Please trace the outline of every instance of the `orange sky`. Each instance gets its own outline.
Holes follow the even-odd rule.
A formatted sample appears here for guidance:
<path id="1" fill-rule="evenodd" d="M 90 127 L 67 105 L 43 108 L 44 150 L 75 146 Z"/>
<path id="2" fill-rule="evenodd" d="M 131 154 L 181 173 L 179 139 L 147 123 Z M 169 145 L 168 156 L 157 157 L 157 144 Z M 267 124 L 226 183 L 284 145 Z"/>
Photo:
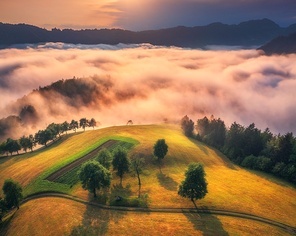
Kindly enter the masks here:
<path id="1" fill-rule="evenodd" d="M 73 28 L 90 28 L 113 27 L 121 11 L 116 8 L 117 0 L 63 0 L 38 1 L 34 0 L 0 0 L 0 21 L 10 23 L 25 23 L 32 24 L 47 28 L 59 27 L 64 28 L 70 27 Z"/>
<path id="2" fill-rule="evenodd" d="M 254 19 L 268 18 L 283 26 L 288 26 L 296 21 L 296 0 L 193 0 L 47 0 L 0 0 L 0 22 L 9 23 L 26 23 L 49 29 L 56 27 L 59 28 L 72 28 L 76 29 L 85 28 L 122 28 L 134 30 L 157 29 L 181 25 L 190 26 L 205 25 L 215 22 L 219 22 L 231 24 L 237 24 L 243 21 Z"/>

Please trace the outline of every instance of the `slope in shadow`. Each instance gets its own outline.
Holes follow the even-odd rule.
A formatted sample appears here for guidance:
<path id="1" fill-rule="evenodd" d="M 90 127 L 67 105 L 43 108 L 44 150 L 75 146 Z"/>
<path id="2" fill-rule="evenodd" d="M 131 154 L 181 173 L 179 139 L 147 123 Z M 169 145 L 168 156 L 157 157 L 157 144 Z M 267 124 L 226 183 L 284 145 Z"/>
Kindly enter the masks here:
<path id="1" fill-rule="evenodd" d="M 168 190 L 172 191 L 176 191 L 178 186 L 177 182 L 175 181 L 169 176 L 161 172 L 157 174 L 157 177 L 159 182 L 161 186 Z"/>
<path id="2" fill-rule="evenodd" d="M 102 209 L 89 205 L 88 204 L 85 213 L 84 211 L 83 219 L 80 225 L 73 228 L 70 234 L 72 236 L 79 236 L 83 235 L 87 236 L 108 235 L 108 233 L 109 225 L 111 221 L 116 223 L 116 225 L 119 221 L 119 220 L 123 218 L 126 213 L 126 212 L 122 211 L 118 211 L 106 210 Z"/>
<path id="3" fill-rule="evenodd" d="M 190 213 L 183 213 L 194 226 L 196 230 L 202 231 L 204 236 L 217 236 L 215 235 L 224 236 L 228 236 L 229 234 L 224 230 L 223 226 L 217 217 L 211 214 L 200 214 L 194 212 Z"/>

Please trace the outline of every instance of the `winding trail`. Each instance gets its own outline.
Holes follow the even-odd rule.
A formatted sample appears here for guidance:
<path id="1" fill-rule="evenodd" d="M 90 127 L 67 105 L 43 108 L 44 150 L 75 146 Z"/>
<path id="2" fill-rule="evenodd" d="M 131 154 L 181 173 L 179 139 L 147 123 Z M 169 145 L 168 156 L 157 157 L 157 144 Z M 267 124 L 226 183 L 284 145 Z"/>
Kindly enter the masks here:
<path id="1" fill-rule="evenodd" d="M 21 205 L 25 203 L 36 199 L 43 198 L 48 198 L 53 197 L 62 198 L 78 202 L 86 205 L 90 205 L 102 209 L 116 211 L 142 212 L 153 213 L 151 212 L 160 213 L 185 213 L 208 214 L 221 215 L 239 218 L 243 218 L 247 219 L 261 222 L 270 225 L 280 228 L 286 231 L 292 235 L 296 235 L 296 227 L 292 226 L 273 220 L 262 217 L 255 215 L 239 212 L 215 209 L 205 208 L 146 208 L 130 207 L 126 207 L 110 206 L 84 200 L 80 198 L 65 194 L 61 193 L 51 192 L 46 192 L 44 193 L 38 193 L 27 197 L 22 201 Z"/>

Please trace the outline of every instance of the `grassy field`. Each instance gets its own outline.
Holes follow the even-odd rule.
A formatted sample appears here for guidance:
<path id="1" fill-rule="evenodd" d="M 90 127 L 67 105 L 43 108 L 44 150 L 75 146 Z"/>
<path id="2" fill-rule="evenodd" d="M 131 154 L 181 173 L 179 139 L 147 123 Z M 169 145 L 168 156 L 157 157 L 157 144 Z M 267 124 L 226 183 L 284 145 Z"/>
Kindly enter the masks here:
<path id="1" fill-rule="evenodd" d="M 9 227 L 2 229 L 1 235 L 7 234 L 16 236 L 21 235 L 53 235 L 117 235 L 195 235 L 217 235 L 221 236 L 228 235 L 248 235 L 253 236 L 266 235 L 266 231 L 270 235 L 290 235 L 283 230 L 253 221 L 222 216 L 174 213 L 144 213 L 109 211 L 87 206 L 83 204 L 64 199 L 56 198 L 43 198 L 25 203 L 9 222 Z"/>
<path id="2" fill-rule="evenodd" d="M 180 129 L 174 126 L 154 125 L 147 125 L 143 126 L 131 126 L 113 127 L 70 135 L 59 142 L 41 152 L 0 159 L 0 185 L 6 178 L 11 177 L 21 183 L 25 191 L 25 195 L 40 191 L 59 191 L 68 193 L 88 200 L 90 195 L 78 184 L 72 187 L 66 184 L 49 182 L 42 180 L 48 175 L 59 168 L 95 148 L 106 140 L 115 138 L 136 143 L 129 153 L 130 157 L 140 152 L 144 155 L 146 164 L 144 172 L 141 176 L 142 184 L 141 194 L 147 196 L 148 207 L 193 207 L 191 202 L 178 196 L 177 191 L 178 186 L 184 178 L 184 172 L 190 162 L 198 161 L 204 164 L 208 186 L 208 193 L 204 199 L 196 202 L 198 207 L 216 208 L 253 214 L 291 225 L 295 227 L 296 205 L 296 188 L 288 183 L 263 173 L 246 170 L 234 165 L 220 153 L 199 142 L 189 139 L 183 135 Z M 132 198 L 138 195 L 137 178 L 131 173 L 125 175 L 123 179 L 123 187 L 119 187 L 119 179 L 114 173 L 109 196 L 123 195 L 127 198 Z M 225 230 L 234 234 L 241 235 L 238 230 L 247 230 L 251 233 L 253 225 L 258 226 L 262 232 L 271 232 L 271 227 L 245 220 L 216 216 Z M 152 155 L 154 142 L 161 138 L 165 138 L 170 150 L 163 161 L 161 173 Z M 125 217 L 121 222 L 120 230 L 128 229 L 132 223 L 132 219 L 136 220 L 139 218 L 136 213 L 128 213 L 129 217 Z M 172 227 L 170 219 L 177 219 L 177 216 L 170 216 L 171 218 L 163 216 L 155 216 L 154 224 L 160 224 L 156 219 L 162 219 L 165 233 L 166 227 Z M 179 215 L 180 220 L 183 219 L 184 229 L 192 227 L 198 233 L 197 227 L 193 225 L 194 220 L 189 217 Z M 108 223 L 108 233 L 116 234 L 118 227 L 111 227 L 117 220 Z M 176 235 L 181 234 L 183 229 L 179 229 Z M 20 220 L 26 217 L 19 213 Z M 142 225 L 145 229 L 145 220 Z M 144 215 L 140 218 L 149 217 Z M 77 220 L 81 223 L 81 219 Z"/>

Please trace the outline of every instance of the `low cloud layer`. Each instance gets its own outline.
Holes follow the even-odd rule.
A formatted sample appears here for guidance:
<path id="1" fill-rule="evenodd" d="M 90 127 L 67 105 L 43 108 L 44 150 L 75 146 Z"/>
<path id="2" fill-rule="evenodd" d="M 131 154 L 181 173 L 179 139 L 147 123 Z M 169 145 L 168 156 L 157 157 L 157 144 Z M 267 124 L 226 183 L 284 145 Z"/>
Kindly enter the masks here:
<path id="1" fill-rule="evenodd" d="M 96 46 L 89 48 L 76 47 L 60 44 L 23 49 L 12 49 L 0 50 L 0 118 L 19 114 L 19 107 L 16 108 L 15 101 L 40 86 L 45 86 L 61 79 L 80 78 L 91 87 L 96 87 L 95 92 L 90 93 L 90 102 L 85 103 L 78 99 L 74 103 L 60 94 L 53 93 L 45 99 L 36 93 L 26 97 L 24 105 L 33 105 L 42 121 L 39 125 L 43 128 L 51 122 L 60 122 L 83 117 L 94 118 L 104 126 L 125 124 L 130 118 L 136 124 L 144 124 L 161 122 L 165 119 L 174 122 L 179 120 L 186 114 L 194 120 L 212 114 L 216 117 L 221 117 L 229 126 L 234 120 L 244 125 L 248 125 L 253 122 L 261 129 L 268 127 L 275 133 L 296 132 L 296 101 L 295 97 L 296 85 L 296 55 L 282 56 L 266 56 L 255 50 L 213 51 L 189 50 L 174 48 L 155 48 L 150 45 L 134 45 L 127 47 L 120 45 L 116 47 Z"/>

